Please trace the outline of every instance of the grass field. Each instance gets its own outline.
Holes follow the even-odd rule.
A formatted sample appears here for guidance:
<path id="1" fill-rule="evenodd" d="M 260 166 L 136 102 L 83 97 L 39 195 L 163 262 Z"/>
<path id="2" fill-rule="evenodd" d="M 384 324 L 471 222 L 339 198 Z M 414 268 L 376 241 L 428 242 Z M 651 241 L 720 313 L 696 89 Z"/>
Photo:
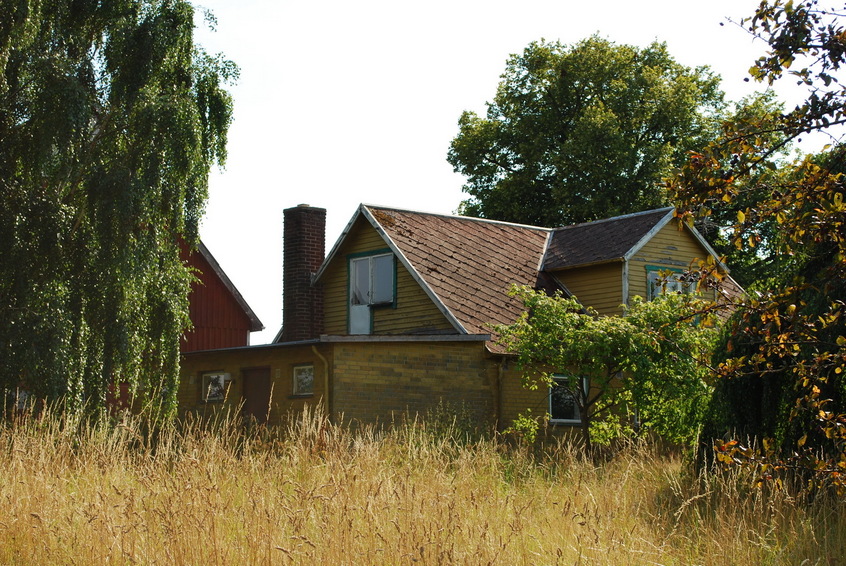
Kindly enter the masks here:
<path id="1" fill-rule="evenodd" d="M 812 501 L 752 487 L 752 479 L 739 470 L 693 477 L 678 455 L 647 443 L 631 444 L 597 464 L 581 457 L 576 448 L 560 443 L 532 452 L 494 438 L 466 442 L 457 431 L 414 422 L 379 430 L 350 431 L 309 413 L 281 428 L 246 435 L 233 419 L 204 424 L 188 423 L 149 431 L 143 418 L 129 417 L 116 425 L 87 425 L 75 419 L 49 413 L 41 419 L 0 427 L 0 564 L 325 564 L 442 564 L 682 565 L 846 564 L 846 504 L 838 498 L 819 496 Z"/>

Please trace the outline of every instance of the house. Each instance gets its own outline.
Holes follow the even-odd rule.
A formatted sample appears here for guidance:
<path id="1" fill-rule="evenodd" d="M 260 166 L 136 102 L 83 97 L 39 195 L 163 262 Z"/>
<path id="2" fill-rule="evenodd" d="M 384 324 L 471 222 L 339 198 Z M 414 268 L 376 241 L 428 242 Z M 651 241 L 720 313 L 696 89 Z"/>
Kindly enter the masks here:
<path id="1" fill-rule="evenodd" d="M 511 355 L 497 344 L 491 325 L 513 323 L 523 310 L 522 303 L 507 294 L 513 283 L 573 295 L 604 314 L 616 314 L 635 295 L 648 296 L 669 289 L 685 290 L 685 283 L 671 275 L 715 253 L 694 229 L 675 220 L 671 207 L 555 229 L 361 204 L 329 253 L 324 257 L 325 209 L 303 205 L 285 210 L 283 325 L 273 344 L 189 351 L 184 354 L 179 399 L 180 412 L 206 413 L 243 405 L 242 412 L 261 422 L 277 422 L 284 415 L 320 401 L 332 419 L 366 423 L 391 421 L 399 413 L 425 413 L 440 402 L 469 410 L 479 422 L 507 426 L 528 407 L 544 413 L 556 396 L 524 389 Z M 557 418 L 558 424 L 578 424 L 577 415 Z"/>

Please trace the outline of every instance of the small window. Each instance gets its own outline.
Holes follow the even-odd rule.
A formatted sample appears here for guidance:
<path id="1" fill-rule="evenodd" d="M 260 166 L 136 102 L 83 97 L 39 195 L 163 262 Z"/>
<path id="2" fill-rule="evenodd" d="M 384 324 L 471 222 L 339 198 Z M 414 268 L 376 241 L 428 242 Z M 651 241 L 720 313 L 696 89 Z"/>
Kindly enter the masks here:
<path id="1" fill-rule="evenodd" d="M 293 395 L 312 395 L 314 392 L 314 370 L 313 365 L 302 365 L 293 367 Z"/>
<path id="2" fill-rule="evenodd" d="M 573 376 L 553 375 L 554 383 L 550 386 L 549 405 L 550 422 L 554 424 L 581 424 L 582 420 L 579 396 L 583 399 L 587 396 L 589 383 L 587 378 L 581 378 Z M 577 390 L 580 385 L 583 391 Z"/>
<path id="3" fill-rule="evenodd" d="M 392 254 L 380 254 L 351 260 L 351 301 L 353 305 L 380 305 L 394 303 L 394 263 Z"/>
<path id="4" fill-rule="evenodd" d="M 210 402 L 223 401 L 226 396 L 231 380 L 231 374 L 222 372 L 208 372 L 202 374 L 202 399 L 206 402 Z"/>
<path id="5" fill-rule="evenodd" d="M 649 266 L 647 269 L 647 299 L 652 300 L 662 294 L 675 292 L 677 293 L 692 294 L 696 292 L 697 282 L 694 276 L 675 269 L 653 267 Z"/>

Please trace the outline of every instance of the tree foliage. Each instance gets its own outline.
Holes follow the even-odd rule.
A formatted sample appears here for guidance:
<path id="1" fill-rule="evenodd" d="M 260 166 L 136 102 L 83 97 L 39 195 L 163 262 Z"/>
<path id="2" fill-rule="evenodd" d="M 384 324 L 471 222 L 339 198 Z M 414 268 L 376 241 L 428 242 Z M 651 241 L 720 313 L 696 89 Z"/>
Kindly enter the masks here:
<path id="1" fill-rule="evenodd" d="M 102 406 L 110 383 L 128 381 L 136 393 L 161 394 L 167 408 L 174 408 L 180 335 L 187 325 L 187 295 L 191 276 L 179 258 L 179 239 L 195 244 L 206 197 L 209 167 L 225 160 L 226 133 L 231 120 L 231 99 L 221 85 L 238 73 L 233 64 L 206 54 L 193 43 L 194 9 L 184 0 L 115 0 L 108 2 L 45 0 L 0 0 L 0 194 L 3 204 L 0 214 L 0 320 L 0 389 L 24 388 L 43 397 L 67 396 L 78 405 Z"/>
<path id="2" fill-rule="evenodd" d="M 755 248 L 760 241 L 759 223 L 775 221 L 779 238 L 771 244 L 792 261 L 780 276 L 773 278 L 767 288 L 750 293 L 740 304 L 719 370 L 726 383 L 750 384 L 745 394 L 772 392 L 786 419 L 761 431 L 766 453 L 756 453 L 736 441 L 722 444 L 717 456 L 724 461 L 762 462 L 762 477 L 770 476 L 774 470 L 796 469 L 814 472 L 818 481 L 846 488 L 846 395 L 843 374 L 846 363 L 846 314 L 844 288 L 846 273 L 844 182 L 846 148 L 837 140 L 823 156 L 808 156 L 755 180 L 754 171 L 778 149 L 767 140 L 775 131 L 785 143 L 812 132 L 835 133 L 834 127 L 846 123 L 846 90 L 838 78 L 846 61 L 846 34 L 841 15 L 814 2 L 796 2 L 763 1 L 753 16 L 742 22 L 748 31 L 764 40 L 770 49 L 750 69 L 754 79 L 770 84 L 789 78 L 808 88 L 805 101 L 771 121 L 747 120 L 725 124 L 722 138 L 693 155 L 669 186 L 683 207 L 682 215 L 689 219 L 717 212 L 739 203 L 729 237 L 737 248 Z M 730 426 L 738 422 L 736 409 L 724 411 Z"/>
<path id="3" fill-rule="evenodd" d="M 579 406 L 586 443 L 590 447 L 592 432 L 615 435 L 630 433 L 634 415 L 643 426 L 673 440 L 691 442 L 696 436 L 703 411 L 711 389 L 706 380 L 708 363 L 717 329 L 714 318 L 702 312 L 708 308 L 704 302 L 689 295 L 669 293 L 648 302 L 636 297 L 626 309 L 625 316 L 600 316 L 592 309 L 583 307 L 577 299 L 552 296 L 520 286 L 512 292 L 523 301 L 526 311 L 515 324 L 498 327 L 502 344 L 518 355 L 518 365 L 524 373 L 524 384 L 530 388 L 547 387 L 552 384 L 552 374 L 566 372 L 589 379 L 590 386 L 587 392 L 574 380 L 570 393 Z"/>
<path id="4" fill-rule="evenodd" d="M 738 197 L 730 202 L 724 202 L 709 215 L 698 219 L 697 228 L 731 268 L 732 278 L 746 289 L 759 283 L 764 285 L 773 274 L 783 273 L 796 264 L 794 256 L 784 253 L 779 243 L 781 237 L 778 223 L 774 217 L 763 217 L 751 228 L 749 235 L 755 238 L 755 247 L 734 245 L 731 232 L 739 211 L 743 211 L 760 198 L 759 187 L 766 186 L 789 160 L 789 151 L 794 147 L 780 130 L 774 127 L 784 112 L 784 106 L 771 88 L 744 98 L 734 105 L 732 111 L 725 114 L 722 131 L 740 131 L 752 124 L 757 124 L 756 130 L 761 146 L 765 145 L 772 150 L 767 157 L 754 164 L 744 178 L 738 180 Z M 766 124 L 770 125 L 769 131 L 763 131 Z"/>
<path id="5" fill-rule="evenodd" d="M 451 144 L 447 160 L 468 179 L 463 188 L 471 197 L 462 204 L 462 213 L 482 217 L 545 226 L 565 225 L 663 206 L 668 200 L 658 181 L 685 158 L 686 152 L 714 138 L 715 115 L 724 108 L 717 78 L 706 68 L 689 69 L 675 62 L 662 43 L 654 43 L 645 48 L 622 45 L 594 36 L 571 46 L 542 41 L 530 44 L 522 54 L 510 56 L 493 102 L 489 102 L 486 118 L 466 110 L 459 119 L 459 132 Z"/>

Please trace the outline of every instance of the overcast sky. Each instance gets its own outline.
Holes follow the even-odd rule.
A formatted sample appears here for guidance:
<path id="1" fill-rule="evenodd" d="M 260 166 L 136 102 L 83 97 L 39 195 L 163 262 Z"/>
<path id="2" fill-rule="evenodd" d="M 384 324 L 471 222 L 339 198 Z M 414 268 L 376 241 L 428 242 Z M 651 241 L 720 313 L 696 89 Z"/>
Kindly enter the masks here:
<path id="1" fill-rule="evenodd" d="M 218 22 L 214 33 L 200 25 L 196 38 L 211 53 L 221 52 L 241 67 L 240 81 L 231 89 L 235 103 L 235 120 L 230 131 L 226 170 L 212 172 L 207 213 L 201 229 L 202 239 L 267 328 L 251 337 L 254 344 L 269 342 L 281 326 L 282 284 L 282 209 L 302 203 L 327 208 L 327 251 L 361 202 L 451 214 L 464 197 L 461 178 L 444 159 L 463 109 L 485 113 L 485 102 L 492 99 L 508 56 L 543 38 L 572 44 L 595 33 L 617 43 L 645 46 L 655 40 L 666 42 L 670 53 L 682 64 L 693 67 L 707 64 L 720 74 L 729 100 L 736 100 L 761 86 L 743 81 L 755 58 L 763 53 L 764 46 L 727 20 L 751 15 L 759 0 L 642 0 L 570 1 L 430 0 L 426 2 L 377 1 L 201 0 L 197 4 L 214 12 Z"/>

